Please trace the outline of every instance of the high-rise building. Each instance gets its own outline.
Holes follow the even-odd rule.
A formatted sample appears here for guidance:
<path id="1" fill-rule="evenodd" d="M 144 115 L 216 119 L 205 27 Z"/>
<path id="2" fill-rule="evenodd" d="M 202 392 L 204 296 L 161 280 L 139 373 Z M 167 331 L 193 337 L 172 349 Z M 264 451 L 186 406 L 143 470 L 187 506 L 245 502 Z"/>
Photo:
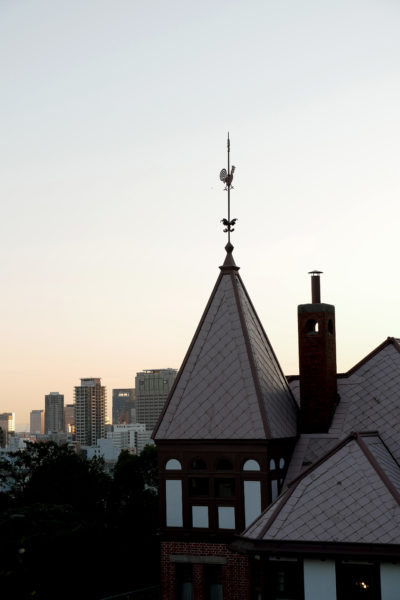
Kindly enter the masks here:
<path id="1" fill-rule="evenodd" d="M 70 434 L 74 434 L 75 432 L 75 405 L 73 404 L 67 404 L 64 408 L 64 414 L 65 432 Z"/>
<path id="2" fill-rule="evenodd" d="M 0 447 L 3 447 L 7 445 L 9 440 L 9 434 L 15 432 L 15 413 L 0 413 Z"/>
<path id="3" fill-rule="evenodd" d="M 30 433 L 43 435 L 44 431 L 44 409 L 38 409 L 30 411 Z"/>
<path id="4" fill-rule="evenodd" d="M 101 386 L 101 378 L 82 378 L 80 386 L 75 386 L 75 429 L 76 441 L 82 445 L 96 445 L 97 439 L 105 437 L 106 386 Z"/>
<path id="5" fill-rule="evenodd" d="M 52 392 L 45 396 L 45 434 L 62 432 L 65 428 L 64 413 L 64 395 L 57 392 Z"/>
<path id="6" fill-rule="evenodd" d="M 165 369 L 157 369 L 147 370 L 137 373 L 135 378 L 136 398 L 136 418 L 137 422 L 146 424 L 146 429 L 152 431 L 156 424 L 161 413 L 177 373 L 177 369 L 167 368 Z"/>
<path id="7" fill-rule="evenodd" d="M 114 425 L 121 424 L 131 424 L 136 422 L 135 392 L 135 388 L 126 388 L 122 389 L 112 389 L 112 422 Z"/>
<path id="8" fill-rule="evenodd" d="M 5 412 L 0 414 L 0 421 L 6 425 L 4 425 L 6 428 L 8 433 L 14 433 L 15 431 L 15 413 L 13 412 Z"/>

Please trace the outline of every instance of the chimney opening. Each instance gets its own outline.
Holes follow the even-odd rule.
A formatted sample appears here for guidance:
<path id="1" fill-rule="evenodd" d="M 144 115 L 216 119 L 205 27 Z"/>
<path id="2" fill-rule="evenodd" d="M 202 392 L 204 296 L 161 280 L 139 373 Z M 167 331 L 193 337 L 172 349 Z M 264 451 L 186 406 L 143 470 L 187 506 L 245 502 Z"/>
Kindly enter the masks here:
<path id="1" fill-rule="evenodd" d="M 305 326 L 305 333 L 309 334 L 318 333 L 319 331 L 319 322 L 314 319 L 308 319 Z"/>

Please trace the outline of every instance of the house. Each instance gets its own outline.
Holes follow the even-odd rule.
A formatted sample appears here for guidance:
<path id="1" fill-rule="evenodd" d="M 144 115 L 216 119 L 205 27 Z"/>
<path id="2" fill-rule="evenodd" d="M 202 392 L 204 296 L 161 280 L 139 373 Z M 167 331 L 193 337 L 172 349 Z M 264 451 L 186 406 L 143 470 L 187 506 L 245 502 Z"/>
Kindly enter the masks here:
<path id="1" fill-rule="evenodd" d="M 299 377 L 285 377 L 240 276 L 233 257 L 233 247 L 228 240 L 225 259 L 210 298 L 153 434 L 159 452 L 162 576 L 163 600 L 230 600 L 345 600 L 350 599 L 399 600 L 400 588 L 400 341 L 390 337 L 346 374 L 336 374 L 336 331 L 334 306 L 320 302 L 320 272 L 311 272 L 312 301 L 298 307 Z"/>

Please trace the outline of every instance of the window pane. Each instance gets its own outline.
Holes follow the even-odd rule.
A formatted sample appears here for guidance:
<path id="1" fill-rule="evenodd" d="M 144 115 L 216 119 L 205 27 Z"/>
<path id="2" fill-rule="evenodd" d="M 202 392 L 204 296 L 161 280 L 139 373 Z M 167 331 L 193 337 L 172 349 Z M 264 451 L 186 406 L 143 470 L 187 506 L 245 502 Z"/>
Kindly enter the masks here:
<path id="1" fill-rule="evenodd" d="M 299 571 L 299 567 L 297 561 L 292 561 L 288 562 L 279 560 L 275 561 L 271 560 L 268 565 L 267 581 L 271 591 L 271 600 L 299 600 L 302 596 L 302 583 L 300 582 Z"/>
<path id="2" fill-rule="evenodd" d="M 217 462 L 216 467 L 216 469 L 219 470 L 232 470 L 233 468 L 233 466 L 230 460 L 226 459 L 221 459 Z"/>
<path id="3" fill-rule="evenodd" d="M 226 498 L 235 496 L 235 480 L 232 478 L 215 478 L 215 496 L 220 497 Z"/>
<path id="4" fill-rule="evenodd" d="M 245 514 L 245 523 L 246 527 L 252 523 L 256 517 L 258 517 L 261 513 L 261 485 L 259 481 L 244 481 L 244 492 Z"/>
<path id="5" fill-rule="evenodd" d="M 278 496 L 278 481 L 276 480 L 271 480 L 271 497 L 272 503 Z"/>
<path id="6" fill-rule="evenodd" d="M 181 462 L 176 459 L 169 459 L 166 464 L 165 469 L 168 470 L 181 470 Z"/>
<path id="7" fill-rule="evenodd" d="M 172 527 L 183 527 L 182 497 L 182 482 L 179 480 L 166 480 L 166 525 Z"/>
<path id="8" fill-rule="evenodd" d="M 375 564 L 338 563 L 337 568 L 337 574 L 338 600 L 357 600 L 361 599 L 368 600 L 376 600 L 379 598 L 378 593 L 380 586 L 378 571 Z"/>
<path id="9" fill-rule="evenodd" d="M 199 458 L 197 458 L 192 460 L 190 467 L 193 470 L 204 470 L 208 467 L 207 466 L 204 460 Z"/>
<path id="10" fill-rule="evenodd" d="M 192 564 L 176 564 L 176 580 L 177 600 L 193 600 L 193 585 Z"/>
<path id="11" fill-rule="evenodd" d="M 260 470 L 260 466 L 258 462 L 257 461 L 253 459 L 249 459 L 244 463 L 243 468 L 244 471 L 252 471 L 250 470 L 258 471 Z"/>
<path id="12" fill-rule="evenodd" d="M 205 565 L 204 568 L 205 595 L 205 600 L 223 600 L 222 587 L 222 570 L 220 565 Z"/>
<path id="13" fill-rule="evenodd" d="M 224 507 L 218 506 L 218 527 L 221 529 L 235 529 L 235 511 L 234 507 Z"/>
<path id="14" fill-rule="evenodd" d="M 193 477 L 189 479 L 189 496 L 193 497 L 196 496 L 209 496 L 209 482 L 208 478 L 203 478 Z"/>
<path id="15" fill-rule="evenodd" d="M 208 511 L 208 506 L 192 506 L 192 523 L 193 527 L 205 528 L 209 528 Z"/>

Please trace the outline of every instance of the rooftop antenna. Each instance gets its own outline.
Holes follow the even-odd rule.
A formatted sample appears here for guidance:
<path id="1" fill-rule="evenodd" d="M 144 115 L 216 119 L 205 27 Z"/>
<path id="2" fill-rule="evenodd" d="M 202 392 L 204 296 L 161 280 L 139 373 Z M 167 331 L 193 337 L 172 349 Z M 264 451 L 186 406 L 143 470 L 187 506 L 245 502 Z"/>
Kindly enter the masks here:
<path id="1" fill-rule="evenodd" d="M 230 237 L 230 233 L 234 231 L 234 226 L 237 220 L 236 218 L 230 220 L 230 190 L 233 189 L 232 183 L 235 166 L 230 167 L 230 142 L 229 133 L 228 131 L 227 144 L 227 170 L 223 168 L 220 172 L 220 180 L 224 182 L 225 186 L 224 191 L 228 191 L 228 217 L 221 220 L 224 226 L 225 227 L 223 231 L 228 233 L 228 245 L 231 246 Z"/>

